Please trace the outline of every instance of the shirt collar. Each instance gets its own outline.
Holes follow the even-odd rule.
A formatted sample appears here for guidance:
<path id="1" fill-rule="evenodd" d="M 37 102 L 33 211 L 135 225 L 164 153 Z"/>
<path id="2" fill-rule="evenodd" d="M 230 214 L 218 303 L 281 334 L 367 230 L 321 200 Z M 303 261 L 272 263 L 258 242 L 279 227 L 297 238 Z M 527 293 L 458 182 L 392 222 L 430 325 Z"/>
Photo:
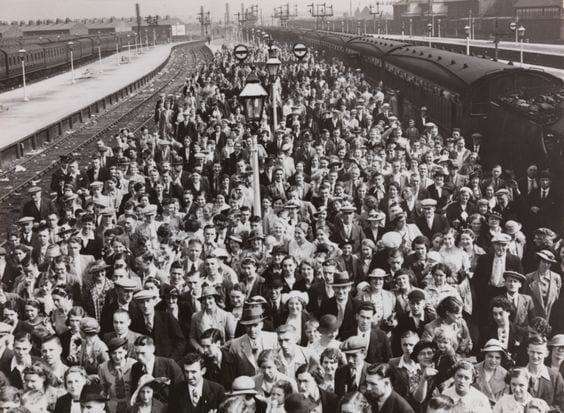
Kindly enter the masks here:
<path id="1" fill-rule="evenodd" d="M 405 357 L 401 356 L 398 364 L 398 368 L 405 368 L 406 370 L 413 371 L 418 369 L 418 364 L 411 360 L 410 363 L 405 362 L 404 358 Z"/>
<path id="2" fill-rule="evenodd" d="M 195 389 L 200 397 L 202 397 L 203 393 L 203 380 L 201 380 L 199 384 L 196 386 L 187 385 L 190 391 L 190 396 L 192 395 L 192 391 Z"/>
<path id="3" fill-rule="evenodd" d="M 542 365 L 540 368 L 540 374 L 538 375 L 539 379 L 541 377 L 545 378 L 545 379 L 550 381 L 550 377 L 548 369 L 545 365 Z M 530 369 L 529 372 L 530 374 Z"/>

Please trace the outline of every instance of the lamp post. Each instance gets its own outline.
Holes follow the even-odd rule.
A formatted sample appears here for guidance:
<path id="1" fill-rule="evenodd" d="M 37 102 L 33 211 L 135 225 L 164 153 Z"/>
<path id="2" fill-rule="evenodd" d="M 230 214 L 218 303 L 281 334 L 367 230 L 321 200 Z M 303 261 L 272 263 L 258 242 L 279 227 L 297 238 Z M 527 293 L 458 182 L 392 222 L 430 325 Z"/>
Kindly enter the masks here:
<path id="1" fill-rule="evenodd" d="M 153 29 L 153 47 L 157 46 L 156 45 L 156 33 L 154 27 Z"/>
<path id="2" fill-rule="evenodd" d="M 411 17 L 409 20 L 409 37 L 411 38 L 413 35 L 413 20 Z"/>
<path id="3" fill-rule="evenodd" d="M 130 40 L 130 36 L 128 33 L 127 37 L 128 43 L 128 63 L 131 62 L 131 49 Z"/>
<path id="4" fill-rule="evenodd" d="M 116 55 L 118 67 L 120 65 L 120 61 L 119 46 L 119 40 L 117 34 L 115 37 Z"/>
<path id="5" fill-rule="evenodd" d="M 24 97 L 24 101 L 28 101 L 29 99 L 27 94 L 26 79 L 25 68 L 25 64 L 26 50 L 22 48 L 23 49 L 18 50 L 21 61 L 22 73 L 23 85 Z"/>
<path id="6" fill-rule="evenodd" d="M 470 26 L 466 25 L 464 28 L 466 36 L 466 55 L 470 55 Z"/>
<path id="7" fill-rule="evenodd" d="M 99 66 L 99 72 L 102 73 L 103 73 L 102 61 L 101 52 L 101 42 L 99 37 L 98 36 L 97 42 Z"/>
<path id="8" fill-rule="evenodd" d="M 402 19 L 401 26 L 401 40 L 404 41 L 405 39 L 405 23 Z"/>
<path id="9" fill-rule="evenodd" d="M 70 41 L 67 43 L 70 53 L 70 62 L 71 68 L 72 84 L 74 84 L 76 83 L 74 71 L 73 52 L 73 48 L 74 42 Z"/>
<path id="10" fill-rule="evenodd" d="M 523 61 L 524 47 L 523 42 L 524 44 L 524 37 L 526 29 L 525 28 L 522 24 L 517 30 L 518 32 L 520 43 L 520 65 L 523 66 Z"/>
<path id="11" fill-rule="evenodd" d="M 247 78 L 245 86 L 239 95 L 242 102 L 246 119 L 255 125 L 252 138 L 251 148 L 251 166 L 253 173 L 253 192 L 254 196 L 253 203 L 253 211 L 254 215 L 261 216 L 261 200 L 260 193 L 259 170 L 258 154 L 256 130 L 258 127 L 257 123 L 261 121 L 265 100 L 268 95 L 261 84 L 257 76 L 252 72 Z"/>
<path id="12" fill-rule="evenodd" d="M 429 24 L 427 24 L 428 37 L 429 47 L 432 47 L 432 34 L 433 26 L 430 22 Z"/>
<path id="13" fill-rule="evenodd" d="M 138 39 L 140 39 L 140 33 L 135 32 L 135 55 L 137 56 L 139 55 L 138 44 Z"/>
<path id="14" fill-rule="evenodd" d="M 266 65 L 267 70 L 271 78 L 271 93 L 272 101 L 273 123 L 273 132 L 275 132 L 277 127 L 277 112 L 275 90 L 275 85 L 281 63 L 279 59 L 275 57 L 272 57 L 267 60 Z"/>

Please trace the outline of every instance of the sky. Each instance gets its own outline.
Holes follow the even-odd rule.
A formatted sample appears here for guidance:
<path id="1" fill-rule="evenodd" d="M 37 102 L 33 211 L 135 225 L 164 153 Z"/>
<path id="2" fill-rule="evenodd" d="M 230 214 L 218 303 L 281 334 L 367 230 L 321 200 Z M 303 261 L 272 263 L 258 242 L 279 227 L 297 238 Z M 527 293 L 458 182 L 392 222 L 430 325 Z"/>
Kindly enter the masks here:
<path id="1" fill-rule="evenodd" d="M 241 1 L 223 0 L 205 0 L 205 2 L 190 0 L 0 0 L 0 19 L 9 21 L 16 20 L 22 20 L 56 18 L 86 18 L 115 16 L 120 17 L 127 17 L 135 15 L 135 3 L 139 3 L 142 15 L 169 15 L 178 17 L 186 21 L 194 20 L 196 15 L 200 10 L 200 6 L 204 5 L 206 11 L 211 11 L 212 21 L 224 20 L 225 4 L 230 3 L 231 19 L 241 8 Z M 245 0 L 245 8 L 257 3 L 263 10 L 263 16 L 265 20 L 272 14 L 274 8 L 286 4 L 289 0 Z M 346 11 L 352 2 L 353 11 L 358 6 L 363 7 L 376 2 L 367 0 L 336 0 L 332 1 L 323 0 L 328 4 L 333 4 L 335 13 Z M 306 5 L 309 1 L 289 2 L 293 11 L 293 4 L 299 4 L 299 13 L 305 15 L 307 11 Z"/>

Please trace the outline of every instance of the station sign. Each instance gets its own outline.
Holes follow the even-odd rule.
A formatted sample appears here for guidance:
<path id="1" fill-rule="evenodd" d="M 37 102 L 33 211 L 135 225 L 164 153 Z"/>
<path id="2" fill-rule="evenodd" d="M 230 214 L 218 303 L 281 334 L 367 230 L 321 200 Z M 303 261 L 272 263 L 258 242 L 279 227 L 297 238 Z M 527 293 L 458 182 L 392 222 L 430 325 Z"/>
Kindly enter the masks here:
<path id="1" fill-rule="evenodd" d="M 240 61 L 244 61 L 248 56 L 249 55 L 249 51 L 248 47 L 242 44 L 235 46 L 233 50 L 234 57 Z"/>
<path id="2" fill-rule="evenodd" d="M 515 22 L 511 22 L 509 26 L 509 28 L 511 31 L 515 31 L 517 28 L 517 23 Z"/>
<path id="3" fill-rule="evenodd" d="M 304 44 L 300 43 L 296 43 L 293 47 L 293 53 L 296 58 L 301 59 L 306 56 L 307 52 L 307 48 Z"/>

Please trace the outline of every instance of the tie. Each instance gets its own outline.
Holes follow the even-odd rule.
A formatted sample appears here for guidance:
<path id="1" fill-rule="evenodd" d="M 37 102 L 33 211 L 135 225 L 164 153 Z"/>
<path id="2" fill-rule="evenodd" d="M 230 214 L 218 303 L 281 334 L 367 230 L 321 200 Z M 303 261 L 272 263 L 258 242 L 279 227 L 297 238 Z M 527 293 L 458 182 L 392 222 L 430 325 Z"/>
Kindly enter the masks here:
<path id="1" fill-rule="evenodd" d="M 148 317 L 147 319 L 146 317 L 146 328 L 149 333 L 152 333 L 153 331 L 153 323 L 152 319 Z"/>
<path id="2" fill-rule="evenodd" d="M 192 402 L 195 407 L 198 404 L 199 400 L 199 395 L 196 389 L 194 388 L 192 391 L 191 395 L 192 397 Z"/>
<path id="3" fill-rule="evenodd" d="M 349 392 L 356 391 L 357 389 L 356 379 L 357 375 L 356 370 L 357 369 L 351 368 L 351 385 L 349 391 Z"/>
<path id="4" fill-rule="evenodd" d="M 544 188 L 541 192 L 541 198 L 543 201 L 546 197 L 546 191 Z"/>

